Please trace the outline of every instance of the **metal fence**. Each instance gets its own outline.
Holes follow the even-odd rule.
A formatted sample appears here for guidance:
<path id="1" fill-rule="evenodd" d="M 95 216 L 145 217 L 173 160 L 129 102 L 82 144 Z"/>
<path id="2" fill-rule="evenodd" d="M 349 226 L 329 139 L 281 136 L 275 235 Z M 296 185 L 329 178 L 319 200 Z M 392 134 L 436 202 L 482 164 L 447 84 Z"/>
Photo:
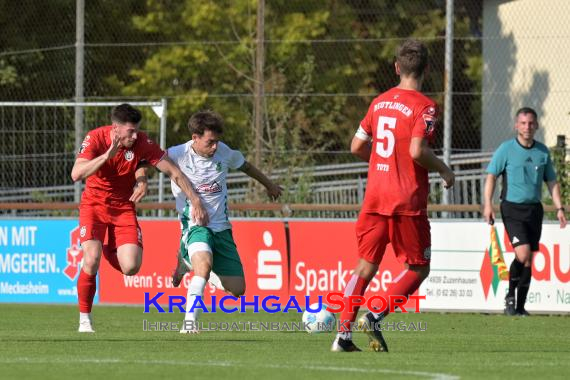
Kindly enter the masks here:
<path id="1" fill-rule="evenodd" d="M 74 4 L 71 0 L 54 2 L 48 7 L 40 1 L 7 2 L 3 9 L 6 20 L 0 40 L 0 101 L 68 100 L 76 97 L 76 48 L 83 47 L 84 101 L 166 97 L 171 105 L 169 119 L 174 132 L 166 137 L 169 146 L 189 138 L 183 126 L 191 113 L 202 108 L 214 108 L 225 117 L 229 128 L 226 138 L 231 145 L 253 154 L 254 125 L 253 120 L 255 53 L 257 44 L 264 44 L 264 52 L 262 104 L 265 112 L 262 149 L 298 149 L 343 150 L 372 98 L 398 82 L 392 65 L 395 48 L 404 39 L 411 36 L 422 39 L 431 49 L 431 71 L 423 90 L 444 106 L 445 2 L 440 0 L 370 1 L 307 0 L 303 1 L 266 1 L 262 39 L 256 32 L 257 0 L 190 0 L 175 2 L 124 0 L 119 3 L 110 1 L 86 1 L 84 16 L 84 41 L 76 41 Z M 457 151 L 480 149 L 481 25 L 482 8 L 480 2 L 456 0 L 454 29 L 453 148 Z M 442 147 L 443 136 L 440 132 L 436 146 Z"/>
<path id="2" fill-rule="evenodd" d="M 570 78 L 563 66 L 568 50 L 560 48 L 570 39 L 563 31 L 570 20 L 570 2 L 563 0 L 476 1 L 466 0 L 349 0 L 266 0 L 261 33 L 256 29 L 259 0 L 189 0 L 174 2 L 127 0 L 76 1 L 85 5 L 83 21 L 84 39 L 76 39 L 76 2 L 68 0 L 48 2 L 26 0 L 3 3 L 3 32 L 0 38 L 0 101 L 42 101 L 78 99 L 76 53 L 83 49 L 83 101 L 143 100 L 164 98 L 168 99 L 168 126 L 165 137 L 167 147 L 189 139 L 185 126 L 189 116 L 198 109 L 211 108 L 224 115 L 226 124 L 225 141 L 252 160 L 261 154 L 261 168 L 286 179 L 292 201 L 351 202 L 361 197 L 365 180 L 352 165 L 358 165 L 345 150 L 372 97 L 397 83 L 393 65 L 394 48 L 409 36 L 424 40 L 430 51 L 430 73 L 422 89 L 439 103 L 442 110 L 451 109 L 452 155 L 492 151 L 501 141 L 512 135 L 512 116 L 517 107 L 527 104 L 538 109 L 541 126 L 538 137 L 552 147 L 555 135 L 567 135 L 568 109 L 565 95 L 570 91 Z M 3 197 L 40 200 L 67 199 L 73 150 L 67 139 L 73 130 L 73 109 L 19 109 L 0 107 L 0 186 Z M 481 162 L 461 166 L 459 185 L 453 190 L 451 203 L 480 201 Z M 107 111 L 86 110 L 84 130 L 107 123 Z M 333 168 L 297 176 L 293 168 L 343 167 L 356 172 L 350 177 L 332 174 Z M 446 37 L 452 42 L 452 87 L 445 88 Z M 237 175 L 230 194 L 237 199 L 251 199 L 251 191 Z M 255 96 L 262 96 L 263 117 L 260 135 L 254 120 Z M 256 47 L 263 46 L 264 58 L 261 75 L 256 78 Z M 446 26 L 446 4 L 453 3 L 453 33 Z M 439 203 L 441 191 L 433 179 L 432 200 Z M 444 137 L 441 126 L 434 146 L 441 152 Z M 158 124 L 148 110 L 146 130 Z M 158 185 L 153 184 L 150 198 L 158 196 Z M 257 152 L 255 139 L 262 140 Z"/>
<path id="3" fill-rule="evenodd" d="M 319 165 L 273 170 L 271 177 L 285 187 L 285 193 L 280 202 L 291 203 L 345 205 L 358 205 L 362 203 L 367 183 L 368 164 L 363 162 L 352 162 L 343 164 Z M 476 205 L 482 203 L 482 191 L 484 182 L 484 168 L 490 159 L 490 154 L 458 154 L 452 156 L 453 166 L 457 173 L 456 185 L 451 192 L 452 203 Z M 74 202 L 74 189 L 72 185 L 38 188 L 25 188 L 6 190 L 0 190 L 0 203 L 17 202 Z M 231 172 L 228 177 L 228 197 L 230 203 L 250 202 L 259 198 L 253 195 L 256 190 L 251 179 L 241 172 Z M 357 210 L 351 211 L 307 211 L 295 212 L 293 216 L 312 217 L 320 217 L 353 218 L 357 216 Z M 430 173 L 430 202 L 436 204 L 440 203 L 444 191 L 439 176 L 435 173 Z M 4 211 L 4 215 L 22 216 L 57 215 L 75 215 L 77 211 L 40 211 L 34 210 Z M 160 184 L 158 176 L 154 175 L 149 181 L 149 191 L 143 202 L 160 202 L 161 198 L 159 194 Z M 231 211 L 232 216 L 260 216 L 275 215 L 271 212 L 253 211 Z M 174 200 L 171 194 L 170 181 L 163 184 L 163 201 L 170 202 Z M 145 216 L 159 216 L 158 210 L 144 210 L 139 212 Z M 477 213 L 466 212 L 453 215 L 459 217 L 477 217 Z M 164 216 L 175 216 L 175 210 L 165 211 Z M 433 213 L 431 217 L 440 217 L 442 213 Z"/>
<path id="4" fill-rule="evenodd" d="M 70 176 L 78 146 L 88 131 L 97 127 L 110 124 L 110 115 L 111 107 L 121 102 L 0 102 L 0 193 L 18 191 L 18 189 L 29 190 L 31 197 L 19 199 L 41 201 L 45 192 L 34 190 L 40 188 L 65 188 L 70 186 L 74 188 L 74 199 L 77 203 L 81 183 L 72 184 Z M 165 147 L 166 101 L 153 102 L 135 102 L 130 104 L 141 108 L 146 117 L 142 127 L 148 135 Z M 76 124 L 78 107 L 81 111 L 81 122 Z M 161 174 L 160 179 L 161 183 L 165 180 Z"/>
<path id="5" fill-rule="evenodd" d="M 278 149 L 280 127 L 286 126 L 300 133 L 308 133 L 316 141 L 290 140 L 299 146 L 286 149 L 305 149 L 316 143 L 319 148 L 342 150 L 373 96 L 397 83 L 392 63 L 395 46 L 405 38 L 412 36 L 427 42 L 431 52 L 430 73 L 423 89 L 444 108 L 444 93 L 452 94 L 452 147 L 454 152 L 492 150 L 498 142 L 510 136 L 513 112 L 523 104 L 535 107 L 544 122 L 539 136 L 552 144 L 556 135 L 567 135 L 568 111 L 565 95 L 570 89 L 570 78 L 561 64 L 568 60 L 564 47 L 569 37 L 563 32 L 570 16 L 570 2 L 563 0 L 476 1 L 468 0 L 374 0 L 360 1 L 316 0 L 266 1 L 262 39 L 256 32 L 256 0 L 190 0 L 175 2 L 124 0 L 119 3 L 106 0 L 85 2 L 83 41 L 78 45 L 76 38 L 75 3 L 71 0 L 46 3 L 25 0 L 3 4 L 3 32 L 0 38 L 0 101 L 68 100 L 76 97 L 76 50 L 80 45 L 84 52 L 84 100 L 94 100 L 166 98 L 172 103 L 170 119 L 175 133 L 166 137 L 169 146 L 188 138 L 183 126 L 191 113 L 202 108 L 214 108 L 226 117 L 230 130 L 226 136 L 231 144 L 247 152 L 253 150 L 254 53 L 259 42 L 265 47 L 263 107 L 265 111 L 263 149 Z M 452 65 L 453 88 L 445 89 L 446 5 L 453 2 Z M 443 136 L 440 132 L 436 145 L 442 147 Z"/>

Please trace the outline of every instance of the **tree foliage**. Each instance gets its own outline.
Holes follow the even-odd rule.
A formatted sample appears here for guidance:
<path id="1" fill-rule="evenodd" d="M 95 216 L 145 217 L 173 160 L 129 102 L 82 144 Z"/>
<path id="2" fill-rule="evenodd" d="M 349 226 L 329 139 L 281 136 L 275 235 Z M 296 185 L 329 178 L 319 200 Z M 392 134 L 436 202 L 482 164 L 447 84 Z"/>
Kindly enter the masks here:
<path id="1" fill-rule="evenodd" d="M 265 32 L 266 61 L 265 65 L 266 119 L 263 144 L 266 151 L 293 150 L 346 150 L 351 136 L 372 96 L 364 98 L 358 94 L 376 94 L 398 83 L 393 68 L 394 50 L 403 38 L 410 36 L 423 39 L 429 44 L 432 56 L 432 73 L 425 84 L 425 91 L 432 94 L 442 103 L 445 17 L 440 1 L 326 1 L 276 1 L 266 3 Z M 172 99 L 169 107 L 170 143 L 187 139 L 186 122 L 191 113 L 203 108 L 213 108 L 224 116 L 227 126 L 226 140 L 234 146 L 249 152 L 252 146 L 252 99 L 256 36 L 255 31 L 257 0 L 214 1 L 187 0 L 181 1 L 147 0 L 147 14 L 134 17 L 133 24 L 140 32 L 160 36 L 160 40 L 179 42 L 160 46 L 150 51 L 144 62 L 135 62 L 129 76 L 113 82 L 117 90 L 128 96 L 166 96 Z M 477 47 L 472 48 L 459 41 L 462 46 L 455 58 L 457 70 L 455 76 L 462 90 L 478 86 L 481 64 Z M 456 27 L 461 34 L 469 31 L 469 18 L 457 17 Z M 465 48 L 471 53 L 467 56 L 461 54 Z M 458 126 L 463 122 L 458 116 Z"/>
<path id="2" fill-rule="evenodd" d="M 331 156 L 310 156 L 307 152 L 326 151 L 346 151 L 352 136 L 373 97 L 398 83 L 392 64 L 396 46 L 406 37 L 420 38 L 429 45 L 431 57 L 431 72 L 424 85 L 424 90 L 443 105 L 444 73 L 445 2 L 440 0 L 272 0 L 266 1 L 265 28 L 264 106 L 265 118 L 263 137 L 264 164 L 267 168 L 302 167 L 318 163 L 329 163 Z M 167 145 L 178 144 L 189 139 L 186 124 L 191 114 L 202 109 L 213 109 L 224 117 L 226 125 L 224 140 L 232 146 L 250 154 L 255 145 L 252 119 L 256 38 L 256 20 L 257 0 L 100 0 L 86 3 L 86 99 L 120 98 L 145 99 L 169 98 Z M 66 0 L 31 1 L 0 1 L 0 47 L 3 53 L 18 50 L 63 46 L 61 50 L 44 50 L 21 54 L 0 54 L 0 97 L 9 100 L 68 99 L 74 97 L 74 74 L 75 2 Z M 455 40 L 454 91 L 461 93 L 480 92 L 482 59 L 479 39 L 462 38 Z M 479 148 L 480 100 L 478 95 L 454 98 L 454 103 L 464 111 L 454 113 L 454 148 Z M 457 0 L 456 4 L 455 27 L 457 37 L 476 36 L 473 26 L 480 23 L 481 8 L 468 8 L 469 0 Z"/>

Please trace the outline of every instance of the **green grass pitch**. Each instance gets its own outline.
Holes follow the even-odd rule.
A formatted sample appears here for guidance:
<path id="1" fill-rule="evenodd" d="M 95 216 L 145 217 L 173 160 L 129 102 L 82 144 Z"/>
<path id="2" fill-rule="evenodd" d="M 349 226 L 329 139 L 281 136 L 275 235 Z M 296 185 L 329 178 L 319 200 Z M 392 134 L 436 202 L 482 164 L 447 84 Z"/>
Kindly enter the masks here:
<path id="1" fill-rule="evenodd" d="M 476 379 L 487 378 L 508 379 L 567 378 L 570 371 L 570 341 L 568 331 L 570 320 L 569 316 L 532 316 L 528 318 L 507 317 L 500 315 L 424 313 L 420 314 L 394 314 L 389 317 L 390 321 L 425 322 L 427 331 L 390 331 L 385 334 L 391 353 L 367 352 L 366 337 L 359 333 L 354 336 L 355 343 L 363 349 L 362 353 L 329 353 L 333 333 L 313 335 L 302 332 L 204 332 L 198 335 L 182 335 L 176 332 L 143 332 L 143 321 L 180 322 L 182 314 L 143 314 L 143 307 L 95 306 L 93 312 L 96 334 L 80 334 L 76 332 L 78 316 L 76 306 L 0 304 L 0 379 L 145 379 L 149 378 L 278 379 L 364 379 L 368 378 L 421 379 Z M 245 314 L 202 314 L 202 320 L 208 322 L 263 321 L 298 322 L 301 317 L 298 313 L 256 314 L 250 312 Z"/>

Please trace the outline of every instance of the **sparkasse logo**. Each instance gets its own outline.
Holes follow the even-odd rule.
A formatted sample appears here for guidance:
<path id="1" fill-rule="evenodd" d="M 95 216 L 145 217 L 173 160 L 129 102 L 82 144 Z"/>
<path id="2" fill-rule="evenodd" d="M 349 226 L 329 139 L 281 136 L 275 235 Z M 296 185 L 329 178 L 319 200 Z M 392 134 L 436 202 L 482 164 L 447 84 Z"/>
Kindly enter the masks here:
<path id="1" fill-rule="evenodd" d="M 283 285 L 283 273 L 282 256 L 280 250 L 265 249 L 258 252 L 257 261 L 257 285 L 260 290 L 280 290 Z M 273 237 L 269 231 L 265 231 L 263 234 L 263 240 L 266 247 L 270 249 L 273 242 Z"/>

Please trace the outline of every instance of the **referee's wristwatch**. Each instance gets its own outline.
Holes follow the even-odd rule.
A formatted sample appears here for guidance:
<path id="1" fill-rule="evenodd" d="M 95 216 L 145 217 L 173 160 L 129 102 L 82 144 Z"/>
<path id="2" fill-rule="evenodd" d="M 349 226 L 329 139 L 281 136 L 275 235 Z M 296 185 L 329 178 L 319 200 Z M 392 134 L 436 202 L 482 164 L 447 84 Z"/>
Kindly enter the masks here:
<path id="1" fill-rule="evenodd" d="M 561 207 L 557 209 L 557 213 L 559 211 L 565 212 L 565 208 L 563 207 Z"/>

